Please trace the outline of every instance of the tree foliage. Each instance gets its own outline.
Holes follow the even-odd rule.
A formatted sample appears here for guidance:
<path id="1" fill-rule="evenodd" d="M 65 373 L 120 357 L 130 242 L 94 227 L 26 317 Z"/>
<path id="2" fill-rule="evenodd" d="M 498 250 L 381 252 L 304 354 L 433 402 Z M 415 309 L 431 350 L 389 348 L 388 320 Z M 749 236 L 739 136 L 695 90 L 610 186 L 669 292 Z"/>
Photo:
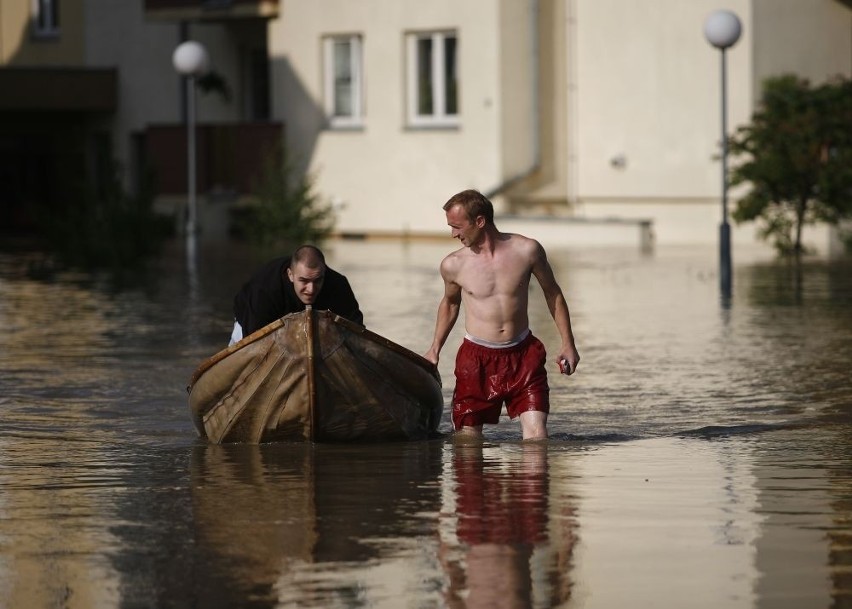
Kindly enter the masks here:
<path id="1" fill-rule="evenodd" d="M 729 143 L 732 156 L 743 160 L 731 170 L 731 185 L 745 184 L 751 187 L 739 201 L 731 216 L 738 222 L 762 220 L 761 236 L 772 240 L 779 251 L 798 255 L 803 252 L 802 229 L 804 225 L 819 222 L 835 224 L 844 218 L 852 217 L 852 81 L 842 78 L 813 88 L 808 81 L 789 74 L 765 80 L 760 106 L 749 124 L 739 128 Z"/>
<path id="2" fill-rule="evenodd" d="M 252 202 L 236 221 L 238 231 L 260 250 L 265 252 L 277 248 L 289 248 L 305 243 L 317 243 L 327 238 L 333 229 L 335 220 L 331 206 L 314 193 L 312 176 L 300 172 L 283 147 L 279 147 L 270 153 L 252 190 Z"/>
<path id="3" fill-rule="evenodd" d="M 114 159 L 105 160 L 107 173 L 99 183 L 85 177 L 70 187 L 61 205 L 41 206 L 37 212 L 40 231 L 45 236 L 49 248 L 57 257 L 56 263 L 62 267 L 89 270 L 104 269 L 116 274 L 143 268 L 153 255 L 158 253 L 162 244 L 173 233 L 172 220 L 158 214 L 154 210 L 150 180 L 145 181 L 139 193 L 134 195 L 126 191 L 121 180 L 121 168 Z"/>

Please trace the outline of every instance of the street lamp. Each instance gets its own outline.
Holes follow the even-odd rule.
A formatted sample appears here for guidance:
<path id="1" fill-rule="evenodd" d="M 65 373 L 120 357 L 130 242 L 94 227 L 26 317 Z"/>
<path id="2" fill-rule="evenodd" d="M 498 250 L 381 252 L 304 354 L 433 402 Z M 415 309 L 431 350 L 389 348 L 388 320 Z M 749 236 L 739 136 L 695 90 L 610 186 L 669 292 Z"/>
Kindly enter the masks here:
<path id="1" fill-rule="evenodd" d="M 721 161 L 722 165 L 722 220 L 719 233 L 720 241 L 720 284 L 723 295 L 728 298 L 731 293 L 732 277 L 730 227 L 728 220 L 727 199 L 728 182 L 727 173 L 727 154 L 728 150 L 727 119 L 726 50 L 737 42 L 741 34 L 742 29 L 740 20 L 733 12 L 726 10 L 718 10 L 709 15 L 704 22 L 704 35 L 708 42 L 721 51 L 721 121 L 722 137 L 721 141 L 722 151 Z"/>
<path id="2" fill-rule="evenodd" d="M 173 53 L 173 65 L 177 72 L 186 78 L 187 104 L 187 137 L 188 171 L 187 180 L 188 210 L 185 230 L 188 238 L 193 238 L 197 228 L 196 191 L 196 167 L 195 122 L 195 82 L 197 77 L 206 73 L 209 67 L 209 56 L 204 46 L 195 41 L 187 41 L 180 44 Z"/>

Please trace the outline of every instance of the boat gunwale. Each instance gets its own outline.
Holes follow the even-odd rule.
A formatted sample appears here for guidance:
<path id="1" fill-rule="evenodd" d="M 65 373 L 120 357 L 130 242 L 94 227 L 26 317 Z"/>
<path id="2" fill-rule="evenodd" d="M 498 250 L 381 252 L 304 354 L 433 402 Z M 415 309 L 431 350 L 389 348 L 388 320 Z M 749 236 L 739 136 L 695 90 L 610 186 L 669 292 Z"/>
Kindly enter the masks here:
<path id="1" fill-rule="evenodd" d="M 405 347 L 369 330 L 364 326 L 340 316 L 329 310 L 313 310 L 314 315 L 323 317 L 353 333 L 360 335 L 371 341 L 391 350 L 403 356 L 426 371 L 442 386 L 442 381 L 436 365 L 424 357 Z M 307 309 L 302 311 L 291 313 L 276 320 L 204 360 L 195 370 L 186 389 L 189 394 L 202 375 L 219 362 L 234 353 L 274 332 L 283 326 L 286 319 L 306 314 Z"/>

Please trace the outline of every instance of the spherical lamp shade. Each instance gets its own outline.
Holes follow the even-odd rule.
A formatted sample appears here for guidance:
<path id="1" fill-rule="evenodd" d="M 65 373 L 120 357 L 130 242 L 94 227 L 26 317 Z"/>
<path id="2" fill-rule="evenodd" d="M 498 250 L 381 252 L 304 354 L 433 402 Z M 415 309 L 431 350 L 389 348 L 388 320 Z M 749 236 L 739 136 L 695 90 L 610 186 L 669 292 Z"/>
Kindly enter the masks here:
<path id="1" fill-rule="evenodd" d="M 738 40 L 741 34 L 742 28 L 740 20 L 735 13 L 727 10 L 718 10 L 708 16 L 704 23 L 704 34 L 709 43 L 715 47 L 721 49 L 725 49 L 734 45 Z"/>
<path id="2" fill-rule="evenodd" d="M 173 64 L 175 69 L 181 74 L 187 76 L 199 76 L 207 72 L 209 67 L 209 56 L 204 46 L 197 42 L 193 41 L 188 41 L 180 44 L 175 50 L 173 54 Z"/>

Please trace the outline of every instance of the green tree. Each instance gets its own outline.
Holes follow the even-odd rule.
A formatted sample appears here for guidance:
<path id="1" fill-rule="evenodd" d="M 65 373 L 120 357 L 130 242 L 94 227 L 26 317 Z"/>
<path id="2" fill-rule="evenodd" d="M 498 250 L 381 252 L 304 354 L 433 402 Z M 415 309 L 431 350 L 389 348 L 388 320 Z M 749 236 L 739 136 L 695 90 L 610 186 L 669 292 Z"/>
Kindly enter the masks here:
<path id="1" fill-rule="evenodd" d="M 241 215 L 235 222 L 240 233 L 247 237 L 254 246 L 265 252 L 278 247 L 293 247 L 303 243 L 317 243 L 327 238 L 333 229 L 335 220 L 331 206 L 315 193 L 311 176 L 301 173 L 281 146 L 270 153 L 252 190 L 252 203 L 241 211 Z"/>
<path id="2" fill-rule="evenodd" d="M 808 81 L 789 74 L 765 80 L 760 105 L 749 124 L 739 128 L 730 139 L 731 157 L 744 159 L 731 171 L 731 185 L 747 184 L 750 190 L 738 201 L 732 216 L 737 223 L 762 219 L 761 237 L 772 240 L 779 252 L 799 255 L 803 252 L 802 229 L 804 225 L 819 222 L 836 224 L 844 218 L 852 217 L 852 81 L 843 78 L 813 88 Z"/>

